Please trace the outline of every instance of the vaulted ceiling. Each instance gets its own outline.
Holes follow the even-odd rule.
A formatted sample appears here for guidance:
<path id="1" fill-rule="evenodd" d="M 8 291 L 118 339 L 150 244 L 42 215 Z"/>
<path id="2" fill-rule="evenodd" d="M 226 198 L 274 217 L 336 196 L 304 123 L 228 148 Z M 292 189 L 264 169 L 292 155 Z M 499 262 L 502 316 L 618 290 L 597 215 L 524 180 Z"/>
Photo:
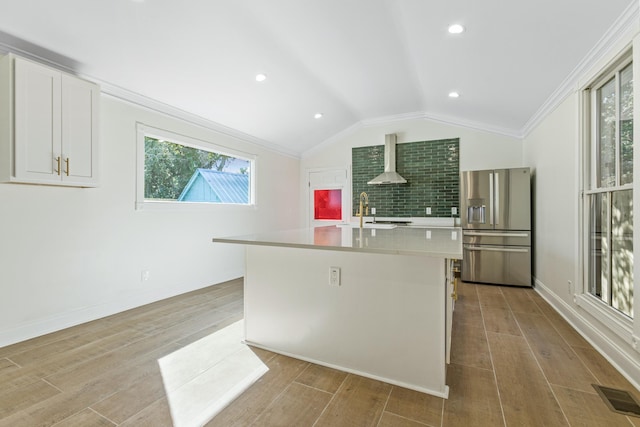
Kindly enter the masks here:
<path id="1" fill-rule="evenodd" d="M 115 89 L 132 92 L 174 107 L 242 133 L 296 156 L 354 125 L 386 117 L 420 115 L 519 136 L 533 116 L 620 18 L 636 7 L 637 0 L 181 0 L 0 0 L 0 41 L 6 50 L 22 51 L 52 61 Z M 447 27 L 456 22 L 467 28 L 463 34 L 448 34 Z M 268 78 L 258 83 L 255 76 L 263 72 Z M 461 94 L 456 100 L 447 96 L 452 90 Z"/>

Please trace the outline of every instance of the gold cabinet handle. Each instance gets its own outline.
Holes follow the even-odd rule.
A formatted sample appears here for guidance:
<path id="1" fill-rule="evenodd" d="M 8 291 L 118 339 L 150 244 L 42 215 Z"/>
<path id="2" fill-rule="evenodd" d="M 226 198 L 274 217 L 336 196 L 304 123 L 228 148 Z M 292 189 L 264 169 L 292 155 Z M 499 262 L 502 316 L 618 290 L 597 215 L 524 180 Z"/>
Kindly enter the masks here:
<path id="1" fill-rule="evenodd" d="M 61 174 L 61 158 L 62 157 L 58 156 L 55 158 L 57 165 L 57 169 L 55 169 L 55 171 L 59 177 Z"/>
<path id="2" fill-rule="evenodd" d="M 458 290 L 457 292 L 458 286 L 458 282 L 461 274 L 459 268 L 454 268 L 453 271 L 454 280 L 453 281 L 453 286 L 454 288 L 452 293 L 451 296 L 454 301 L 458 301 Z"/>
<path id="3" fill-rule="evenodd" d="M 66 176 L 69 176 L 70 170 L 70 165 L 69 167 L 70 162 L 68 156 L 65 160 L 66 169 L 65 172 Z"/>

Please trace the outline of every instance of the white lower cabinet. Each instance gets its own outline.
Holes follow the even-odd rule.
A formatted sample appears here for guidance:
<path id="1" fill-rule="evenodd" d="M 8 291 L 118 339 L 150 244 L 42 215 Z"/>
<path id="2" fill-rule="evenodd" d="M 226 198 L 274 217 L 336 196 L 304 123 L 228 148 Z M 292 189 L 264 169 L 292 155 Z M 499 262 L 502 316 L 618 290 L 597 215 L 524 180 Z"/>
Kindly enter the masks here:
<path id="1" fill-rule="evenodd" d="M 5 182 L 91 187 L 98 185 L 99 154 L 98 149 L 98 111 L 100 91 L 97 85 L 40 64 L 10 54 L 0 58 L 0 179 Z"/>
<path id="2" fill-rule="evenodd" d="M 446 363 L 449 364 L 451 360 L 451 343 L 453 320 L 453 314 L 455 307 L 455 303 L 458 298 L 458 285 L 460 278 L 460 261 L 453 259 L 445 259 L 445 285 L 446 291 L 445 300 L 446 314 L 445 353 Z"/>

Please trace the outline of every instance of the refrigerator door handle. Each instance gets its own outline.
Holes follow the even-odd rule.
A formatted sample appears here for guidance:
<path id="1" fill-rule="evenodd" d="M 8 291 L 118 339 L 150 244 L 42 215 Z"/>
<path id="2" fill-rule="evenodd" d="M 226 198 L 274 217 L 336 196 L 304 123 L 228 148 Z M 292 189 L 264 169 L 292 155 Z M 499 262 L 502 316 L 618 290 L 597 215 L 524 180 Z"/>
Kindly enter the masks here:
<path id="1" fill-rule="evenodd" d="M 493 173 L 489 173 L 489 221 L 490 225 L 494 225 L 494 186 Z"/>
<path id="2" fill-rule="evenodd" d="M 495 197 L 494 201 L 495 213 L 495 225 L 499 225 L 500 209 L 500 192 L 499 175 L 500 175 L 497 171 L 495 174 Z"/>
<path id="3" fill-rule="evenodd" d="M 529 252 L 529 248 L 519 248 L 497 247 L 487 247 L 469 246 L 465 245 L 464 248 L 465 250 L 476 251 L 500 252 L 521 253 L 525 253 Z"/>
<path id="4" fill-rule="evenodd" d="M 527 237 L 530 235 L 527 233 L 515 233 L 507 232 L 503 233 L 489 232 L 485 232 L 469 231 L 465 230 L 463 235 L 470 236 L 475 236 L 498 237 Z"/>

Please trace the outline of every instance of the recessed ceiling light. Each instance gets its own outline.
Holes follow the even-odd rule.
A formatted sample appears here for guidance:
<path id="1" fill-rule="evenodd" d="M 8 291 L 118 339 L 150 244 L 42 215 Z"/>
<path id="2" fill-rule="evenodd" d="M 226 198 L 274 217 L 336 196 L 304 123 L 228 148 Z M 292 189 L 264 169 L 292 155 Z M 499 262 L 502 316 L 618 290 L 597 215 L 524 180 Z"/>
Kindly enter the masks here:
<path id="1" fill-rule="evenodd" d="M 265 80 L 266 80 L 267 76 L 265 74 L 261 73 L 256 75 L 255 79 L 257 82 L 261 82 Z"/>
<path id="2" fill-rule="evenodd" d="M 448 94 L 448 96 L 451 98 L 459 98 L 460 94 L 458 92 L 454 91 L 453 91 Z"/>
<path id="3" fill-rule="evenodd" d="M 465 27 L 459 24 L 453 24 L 448 27 L 448 32 L 452 34 L 459 34 L 465 31 Z"/>
<path id="4" fill-rule="evenodd" d="M 315 119 L 319 119 L 323 117 L 323 113 L 316 113 L 314 116 Z"/>

